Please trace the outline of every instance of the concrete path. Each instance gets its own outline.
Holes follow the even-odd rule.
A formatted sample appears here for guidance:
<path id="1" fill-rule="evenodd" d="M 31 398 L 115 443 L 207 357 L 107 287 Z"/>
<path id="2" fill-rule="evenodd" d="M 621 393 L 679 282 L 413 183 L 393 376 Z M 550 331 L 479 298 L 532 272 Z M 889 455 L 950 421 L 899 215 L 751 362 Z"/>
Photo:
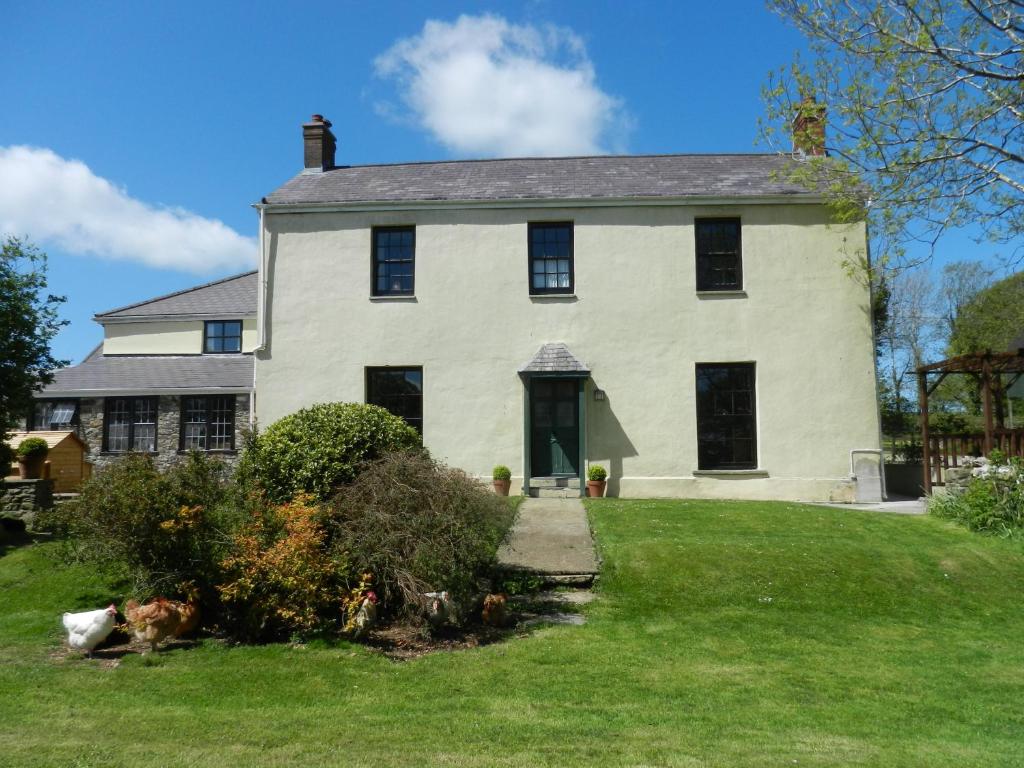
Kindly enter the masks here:
<path id="1" fill-rule="evenodd" d="M 507 542 L 498 551 L 498 562 L 507 569 L 528 571 L 544 576 L 592 576 L 597 574 L 599 566 L 585 510 L 579 498 L 528 498 L 523 501 L 518 510 L 518 514 Z"/>
<path id="2" fill-rule="evenodd" d="M 924 499 L 900 499 L 876 503 L 852 503 L 836 504 L 826 503 L 821 505 L 842 509 L 852 509 L 866 511 L 873 511 L 892 514 L 915 515 L 921 515 L 926 514 L 926 505 Z"/>

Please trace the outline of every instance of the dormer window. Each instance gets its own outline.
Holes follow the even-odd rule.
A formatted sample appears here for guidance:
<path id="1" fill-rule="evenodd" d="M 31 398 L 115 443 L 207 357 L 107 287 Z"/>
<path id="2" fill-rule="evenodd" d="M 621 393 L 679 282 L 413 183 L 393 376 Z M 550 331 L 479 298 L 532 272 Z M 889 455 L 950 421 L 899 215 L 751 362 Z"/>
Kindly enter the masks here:
<path id="1" fill-rule="evenodd" d="M 242 333 L 241 328 L 242 322 L 237 320 L 229 321 L 209 321 L 205 322 L 204 339 L 204 353 L 240 353 L 242 348 L 241 339 Z"/>

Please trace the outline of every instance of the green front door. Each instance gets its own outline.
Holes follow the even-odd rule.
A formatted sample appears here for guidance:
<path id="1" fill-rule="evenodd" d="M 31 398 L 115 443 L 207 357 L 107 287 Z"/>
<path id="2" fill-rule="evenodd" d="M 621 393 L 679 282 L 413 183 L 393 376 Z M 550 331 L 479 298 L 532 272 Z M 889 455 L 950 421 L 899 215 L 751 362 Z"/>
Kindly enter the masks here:
<path id="1" fill-rule="evenodd" d="M 579 430 L 578 395 L 579 379 L 542 379 L 533 379 L 531 386 L 531 453 L 532 477 L 542 477 L 563 475 L 576 476 L 579 471 Z"/>

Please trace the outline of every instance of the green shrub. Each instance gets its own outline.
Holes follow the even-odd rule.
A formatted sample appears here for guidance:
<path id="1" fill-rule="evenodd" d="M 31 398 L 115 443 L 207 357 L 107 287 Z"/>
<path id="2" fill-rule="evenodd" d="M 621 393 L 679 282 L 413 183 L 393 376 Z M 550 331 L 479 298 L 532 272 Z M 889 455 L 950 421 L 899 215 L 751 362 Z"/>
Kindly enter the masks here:
<path id="1" fill-rule="evenodd" d="M 510 481 L 512 476 L 511 470 L 507 466 L 501 465 L 497 465 L 493 468 L 492 475 L 493 480 L 500 481 Z"/>
<path id="2" fill-rule="evenodd" d="M 66 554 L 71 559 L 88 562 L 117 577 L 129 579 L 134 596 L 143 598 L 157 594 L 181 598 L 189 588 L 196 588 L 205 601 L 215 596 L 222 548 L 226 540 L 224 519 L 234 517 L 224 511 L 229 507 L 229 488 L 224 481 L 221 461 L 196 453 L 167 473 L 161 474 L 147 455 L 129 454 L 87 480 L 77 499 L 61 506 L 41 519 L 41 525 L 67 535 Z"/>
<path id="3" fill-rule="evenodd" d="M 17 449 L 17 456 L 24 459 L 31 459 L 43 457 L 48 454 L 48 444 L 44 439 L 37 437 L 30 437 L 21 441 Z"/>
<path id="4" fill-rule="evenodd" d="M 329 504 L 329 526 L 335 550 L 356 570 L 373 573 L 375 588 L 385 610 L 414 619 L 420 617 L 425 592 L 447 590 L 456 602 L 468 601 L 478 590 L 479 580 L 490 575 L 495 563 L 497 549 L 509 529 L 514 514 L 512 506 L 461 471 L 438 463 L 422 452 L 394 453 L 366 467 L 351 484 L 344 486 Z"/>
<path id="5" fill-rule="evenodd" d="M 997 451 L 990 460 L 976 460 L 977 466 L 972 477 L 964 487 L 948 486 L 945 494 L 931 496 L 928 503 L 928 509 L 931 514 L 958 522 L 971 530 L 1003 536 L 1020 535 L 1024 527 L 1024 470 L 1019 459 L 1006 460 Z"/>
<path id="6" fill-rule="evenodd" d="M 317 404 L 280 419 L 264 431 L 251 437 L 240 461 L 239 472 L 243 483 L 256 483 L 273 503 L 283 503 L 303 492 L 322 500 L 338 487 L 353 480 L 361 463 L 374 460 L 388 452 L 413 449 L 421 445 L 420 435 L 400 418 L 377 406 L 353 403 Z"/>
<path id="7" fill-rule="evenodd" d="M 588 480 L 593 481 L 605 481 L 607 477 L 607 470 L 601 465 L 593 464 L 589 466 L 587 474 Z"/>

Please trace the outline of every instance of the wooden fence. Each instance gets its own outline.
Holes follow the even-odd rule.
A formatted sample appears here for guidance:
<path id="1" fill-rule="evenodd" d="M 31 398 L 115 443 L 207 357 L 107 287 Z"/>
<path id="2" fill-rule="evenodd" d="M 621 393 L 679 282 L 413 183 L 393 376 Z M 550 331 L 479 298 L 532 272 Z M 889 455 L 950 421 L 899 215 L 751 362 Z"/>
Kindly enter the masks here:
<path id="1" fill-rule="evenodd" d="M 962 466 L 965 457 L 975 457 L 984 455 L 985 435 L 981 433 L 962 434 L 933 434 L 928 437 L 930 460 L 931 486 L 945 486 L 945 470 Z M 992 446 L 1008 456 L 1024 457 L 1024 429 L 995 429 L 992 436 Z"/>

